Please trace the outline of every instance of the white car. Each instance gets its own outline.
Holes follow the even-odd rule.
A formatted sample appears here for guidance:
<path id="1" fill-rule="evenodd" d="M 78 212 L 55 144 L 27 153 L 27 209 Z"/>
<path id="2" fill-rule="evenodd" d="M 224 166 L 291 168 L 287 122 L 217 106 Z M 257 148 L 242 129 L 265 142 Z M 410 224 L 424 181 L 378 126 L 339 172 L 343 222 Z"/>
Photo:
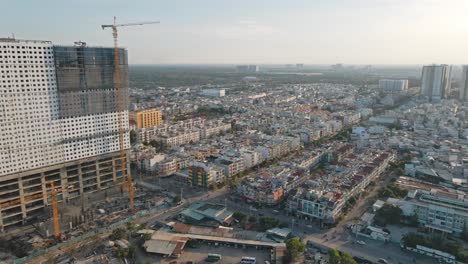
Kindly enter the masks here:
<path id="1" fill-rule="evenodd" d="M 360 240 L 359 240 L 355 242 L 361 245 L 366 245 L 366 243 L 364 241 Z"/>

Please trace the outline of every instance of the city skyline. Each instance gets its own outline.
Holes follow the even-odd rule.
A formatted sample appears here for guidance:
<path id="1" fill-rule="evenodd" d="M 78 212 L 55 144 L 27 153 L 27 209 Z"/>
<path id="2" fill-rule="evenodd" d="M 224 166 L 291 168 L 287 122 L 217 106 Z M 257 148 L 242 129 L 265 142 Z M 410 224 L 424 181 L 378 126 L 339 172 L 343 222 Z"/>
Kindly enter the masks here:
<path id="1" fill-rule="evenodd" d="M 206 0 L 199 2 L 172 1 L 168 3 L 160 1 L 142 1 L 130 7 L 125 1 L 110 1 L 67 3 L 52 1 L 38 3 L 27 1 L 9 3 L 10 11 L 0 18 L 0 22 L 9 26 L 0 32 L 0 37 L 14 36 L 18 39 L 31 39 L 48 40 L 66 45 L 79 40 L 86 41 L 92 46 L 113 46 L 110 33 L 102 30 L 99 25 L 111 23 L 114 14 L 120 23 L 160 20 L 162 24 L 120 31 L 120 45 L 128 48 L 131 55 L 129 59 L 130 64 L 231 64 L 244 63 L 267 64 L 299 63 L 314 64 L 414 64 L 418 65 L 435 63 L 464 64 L 468 59 L 463 53 L 468 41 L 468 37 L 461 34 L 468 26 L 463 10 L 468 9 L 468 3 L 460 0 L 442 1 L 428 0 L 418 1 L 385 0 L 329 1 L 325 2 L 296 0 L 283 3 L 276 1 L 238 1 L 234 2 Z M 21 23 L 11 23 L 20 11 L 23 15 Z"/>

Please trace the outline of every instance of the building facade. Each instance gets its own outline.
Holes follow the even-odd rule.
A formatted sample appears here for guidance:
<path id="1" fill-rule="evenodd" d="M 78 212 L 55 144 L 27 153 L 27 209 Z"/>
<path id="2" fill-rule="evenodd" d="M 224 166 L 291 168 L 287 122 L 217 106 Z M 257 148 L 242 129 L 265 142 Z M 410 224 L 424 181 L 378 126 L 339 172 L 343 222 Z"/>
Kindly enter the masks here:
<path id="1" fill-rule="evenodd" d="M 434 230 L 446 233 L 461 233 L 468 224 L 468 198 L 466 195 L 459 193 L 451 193 L 434 190 L 428 191 L 416 190 L 409 193 L 405 199 L 397 201 L 397 205 L 401 208 L 404 215 L 409 216 L 417 214 L 419 223 L 425 227 Z"/>
<path id="2" fill-rule="evenodd" d="M 60 202 L 76 198 L 85 193 L 108 188 L 114 185 L 113 180 L 115 176 L 120 182 L 128 170 L 121 171 L 119 150 L 118 121 L 120 114 L 124 128 L 124 149 L 129 149 L 128 116 L 127 110 L 117 113 L 116 100 L 117 95 L 114 86 L 114 73 L 113 48 L 94 48 L 83 45 L 73 46 L 55 46 L 48 41 L 19 40 L 7 38 L 0 41 L 0 129 L 0 229 L 18 223 L 42 211 L 48 203 L 47 197 L 50 191 L 50 181 L 54 181 L 57 188 L 64 190 L 59 198 Z M 120 48 L 120 73 L 122 86 L 121 97 L 125 99 L 128 92 L 128 67 L 126 50 Z M 128 167 L 128 157 L 124 162 Z M 125 100 L 123 106 L 127 105 Z"/>
<path id="3" fill-rule="evenodd" d="M 460 101 L 464 102 L 468 102 L 468 65 L 464 65 L 462 68 L 462 77 L 459 90 L 459 97 Z"/>
<path id="4" fill-rule="evenodd" d="M 381 79 L 383 80 L 379 80 L 379 88 L 383 90 L 385 93 L 394 94 L 400 94 L 406 92 L 408 89 L 408 80 L 397 80 L 385 79 Z"/>
<path id="5" fill-rule="evenodd" d="M 146 110 L 135 111 L 130 114 L 131 120 L 133 120 L 136 124 L 137 128 L 148 128 L 158 126 L 162 124 L 162 112 L 156 109 L 148 109 Z"/>
<path id="6" fill-rule="evenodd" d="M 448 65 L 430 65 L 428 66 L 424 66 L 422 70 L 421 86 L 420 90 L 420 94 L 428 97 L 430 101 L 444 99 L 448 98 L 450 92 L 451 86 L 451 67 Z"/>

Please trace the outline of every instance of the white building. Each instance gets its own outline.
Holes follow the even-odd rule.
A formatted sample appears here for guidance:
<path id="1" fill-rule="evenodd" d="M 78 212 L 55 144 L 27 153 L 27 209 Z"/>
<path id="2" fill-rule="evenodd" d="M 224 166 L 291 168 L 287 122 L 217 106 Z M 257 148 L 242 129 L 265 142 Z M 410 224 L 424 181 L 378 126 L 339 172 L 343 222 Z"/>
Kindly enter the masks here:
<path id="1" fill-rule="evenodd" d="M 408 80 L 400 80 L 382 79 L 384 80 L 379 80 L 379 88 L 383 90 L 385 93 L 394 94 L 400 94 L 406 92 L 408 89 Z"/>
<path id="2" fill-rule="evenodd" d="M 122 126 L 125 132 L 129 130 L 128 111 L 117 112 L 115 100 L 116 91 L 113 87 L 113 48 L 98 48 L 81 46 L 55 46 L 49 41 L 19 40 L 8 38 L 0 38 L 0 205 L 0 229 L 17 223 L 42 211 L 49 201 L 45 195 L 50 187 L 50 182 L 54 181 L 56 187 L 63 190 L 58 200 L 62 202 L 77 198 L 86 193 L 102 190 L 114 186 L 114 181 L 126 177 L 127 170 L 121 171 L 130 164 L 127 153 L 122 166 L 119 151 L 118 116 L 122 116 Z M 127 73 L 127 51 L 120 48 L 120 68 L 123 73 Z M 121 91 L 126 94 L 128 87 L 127 74 L 121 74 L 122 84 Z M 129 149 L 130 145 L 128 132 L 123 133 L 123 150 Z M 95 58 L 94 64 L 87 63 L 86 58 Z"/>
<path id="3" fill-rule="evenodd" d="M 428 97 L 430 101 L 434 100 L 447 99 L 450 92 L 451 84 L 451 67 L 447 65 L 432 65 L 428 66 L 424 66 L 422 72 L 420 94 Z"/>
<path id="4" fill-rule="evenodd" d="M 459 93 L 459 97 L 460 101 L 464 102 L 468 102 L 468 65 L 464 65 L 462 68 L 462 78 L 460 84 Z"/>
<path id="5" fill-rule="evenodd" d="M 207 96 L 218 97 L 224 97 L 225 95 L 225 89 L 204 89 L 203 91 L 202 89 L 201 95 Z"/>

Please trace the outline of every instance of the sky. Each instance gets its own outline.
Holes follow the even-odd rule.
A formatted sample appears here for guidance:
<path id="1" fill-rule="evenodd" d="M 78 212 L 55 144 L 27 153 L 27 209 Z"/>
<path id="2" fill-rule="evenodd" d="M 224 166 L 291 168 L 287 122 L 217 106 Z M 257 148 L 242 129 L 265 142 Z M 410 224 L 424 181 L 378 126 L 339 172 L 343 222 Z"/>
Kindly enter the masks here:
<path id="1" fill-rule="evenodd" d="M 159 20 L 160 24 L 119 28 L 119 44 L 129 50 L 129 64 L 238 64 L 242 63 L 263 64 L 301 63 L 308 64 L 426 64 L 433 63 L 468 64 L 468 0 L 164 0 L 0 0 L 3 12 L 0 18 L 0 38 L 14 35 L 18 39 L 50 40 L 55 44 L 69 45 L 78 40 L 84 41 L 93 46 L 113 46 L 111 31 L 102 31 L 100 24 L 112 24 L 113 16 L 117 16 L 118 23 L 126 23 Z"/>

